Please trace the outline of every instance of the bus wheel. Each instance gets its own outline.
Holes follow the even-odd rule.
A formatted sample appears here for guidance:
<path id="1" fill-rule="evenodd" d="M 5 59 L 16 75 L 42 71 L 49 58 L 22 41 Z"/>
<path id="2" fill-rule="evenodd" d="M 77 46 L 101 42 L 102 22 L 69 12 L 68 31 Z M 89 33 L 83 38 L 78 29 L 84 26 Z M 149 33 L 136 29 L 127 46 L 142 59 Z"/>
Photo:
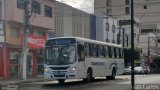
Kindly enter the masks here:
<path id="1" fill-rule="evenodd" d="M 92 78 L 93 80 L 92 74 L 92 70 L 90 68 L 87 72 L 87 75 L 85 79 L 82 80 L 85 82 L 91 82 Z"/>
<path id="2" fill-rule="evenodd" d="M 109 80 L 115 80 L 116 73 L 116 69 L 114 67 L 112 70 L 112 75 L 111 76 L 107 76 L 105 77 Z"/>
<path id="3" fill-rule="evenodd" d="M 59 84 L 64 84 L 65 80 L 66 79 L 58 79 Z"/>

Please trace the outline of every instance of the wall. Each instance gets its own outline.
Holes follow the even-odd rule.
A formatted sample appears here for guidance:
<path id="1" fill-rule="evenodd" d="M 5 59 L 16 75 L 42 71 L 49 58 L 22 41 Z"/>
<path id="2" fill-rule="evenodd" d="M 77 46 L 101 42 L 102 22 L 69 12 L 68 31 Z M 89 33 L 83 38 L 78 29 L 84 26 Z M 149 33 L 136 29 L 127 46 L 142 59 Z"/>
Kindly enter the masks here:
<path id="1" fill-rule="evenodd" d="M 105 34 L 107 33 L 104 33 L 103 29 L 104 29 L 103 21 L 103 17 L 102 16 L 98 16 L 97 14 L 96 19 L 96 39 L 100 41 L 106 41 L 103 39 L 105 38 L 104 35 Z"/>
<path id="2" fill-rule="evenodd" d="M 96 23 L 100 23 L 98 24 L 101 25 L 102 25 L 102 23 L 100 24 L 101 23 L 97 21 L 99 20 L 95 19 L 98 18 L 94 15 L 90 15 L 90 38 L 94 40 L 96 40 L 97 34 L 100 33 L 95 30 L 98 28 L 99 28 L 99 29 L 103 27 L 98 27 Z"/>
<path id="3" fill-rule="evenodd" d="M 54 9 L 56 17 L 55 18 L 55 34 L 57 37 L 68 36 L 75 36 L 79 37 L 90 38 L 90 14 L 84 12 L 80 10 L 74 8 L 65 4 L 58 2 L 56 2 L 55 5 L 55 11 Z"/>
<path id="4" fill-rule="evenodd" d="M 31 25 L 36 26 L 44 27 L 50 30 L 51 28 L 53 31 L 54 25 L 54 19 L 53 19 L 49 17 L 45 17 L 44 14 L 44 5 L 47 5 L 52 7 L 52 11 L 54 12 L 54 4 L 52 3 L 55 3 L 51 0 L 46 0 L 44 3 L 43 0 L 38 0 L 38 2 L 42 2 L 41 7 L 41 13 L 39 14 L 32 13 L 32 17 L 30 18 L 31 24 Z M 18 9 L 17 6 L 17 0 L 6 0 L 6 7 L 7 5 L 6 12 L 6 17 L 7 21 L 12 21 L 20 23 L 23 23 L 23 18 L 24 14 L 23 16 L 23 11 L 22 9 Z M 53 16 L 54 18 L 54 13 Z"/>
<path id="5" fill-rule="evenodd" d="M 150 34 L 140 34 L 139 39 L 139 44 L 138 42 L 139 45 L 142 49 L 142 53 L 147 56 L 148 54 L 148 37 L 152 37 L 156 37 L 156 35 L 152 33 L 148 33 Z M 154 43 L 153 42 L 154 39 L 152 38 L 150 38 L 150 42 L 149 45 L 152 46 L 156 44 Z"/>
<path id="6" fill-rule="evenodd" d="M 96 39 L 101 41 L 105 41 L 106 42 L 107 37 L 106 24 L 108 21 L 109 25 L 108 38 L 110 43 L 113 43 L 113 38 L 114 38 L 115 42 L 114 43 L 117 43 L 117 35 L 119 32 L 117 19 L 107 16 L 101 15 L 97 15 L 96 20 L 96 27 L 97 25 L 96 30 L 96 37 L 97 35 Z M 115 30 L 114 37 L 113 37 L 112 26 L 113 25 L 115 25 Z"/>
<path id="7" fill-rule="evenodd" d="M 160 4 L 159 0 L 135 0 L 134 3 L 134 17 L 139 18 L 140 22 L 140 25 L 143 25 L 141 26 L 145 25 L 156 24 L 160 24 L 160 17 L 158 13 L 160 12 L 160 8 L 159 10 L 160 7 L 159 2 Z M 112 3 L 110 7 L 107 7 L 106 4 L 106 0 L 95 0 L 95 4 L 94 5 L 95 9 L 95 13 L 99 13 L 106 14 L 107 9 L 111 8 L 112 10 L 112 14 L 110 14 L 114 17 L 121 18 L 130 18 L 130 14 L 126 15 L 125 12 L 125 7 L 129 7 L 130 9 L 130 4 L 128 5 L 125 4 L 125 0 L 119 0 L 117 3 L 117 0 L 111 0 Z M 145 10 L 144 5 L 148 6 L 147 7 Z M 130 0 L 129 0 L 130 2 L 132 1 Z M 131 11 L 130 12 L 131 14 Z"/>

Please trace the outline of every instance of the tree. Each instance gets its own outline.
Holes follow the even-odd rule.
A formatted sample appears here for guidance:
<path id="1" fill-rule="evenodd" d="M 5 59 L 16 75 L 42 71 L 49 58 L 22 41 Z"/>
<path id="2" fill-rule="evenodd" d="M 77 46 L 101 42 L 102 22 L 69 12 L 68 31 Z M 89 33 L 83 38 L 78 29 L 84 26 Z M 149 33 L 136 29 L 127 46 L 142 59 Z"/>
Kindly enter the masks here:
<path id="1" fill-rule="evenodd" d="M 156 74 L 157 72 L 160 73 L 160 56 L 156 57 L 153 61 L 153 63 L 154 67 L 151 68 L 155 70 L 154 71 Z"/>
<path id="2" fill-rule="evenodd" d="M 131 48 L 129 47 L 125 48 L 124 49 L 124 62 L 126 67 L 128 64 L 130 64 L 131 60 L 130 62 L 131 58 Z M 139 61 L 140 59 L 140 57 L 141 49 L 137 47 L 135 47 L 134 50 L 134 60 L 135 60 Z"/>
<path id="3" fill-rule="evenodd" d="M 156 57 L 154 60 L 154 63 L 158 66 L 156 67 L 160 68 L 160 57 Z"/>

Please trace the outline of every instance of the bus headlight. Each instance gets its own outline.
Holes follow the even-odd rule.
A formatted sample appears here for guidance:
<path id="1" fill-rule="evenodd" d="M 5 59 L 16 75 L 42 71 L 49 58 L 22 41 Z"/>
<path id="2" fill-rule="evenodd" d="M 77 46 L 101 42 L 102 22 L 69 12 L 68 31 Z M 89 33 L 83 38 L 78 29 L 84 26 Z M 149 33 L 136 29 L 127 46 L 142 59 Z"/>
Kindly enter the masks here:
<path id="1" fill-rule="evenodd" d="M 73 67 L 68 70 L 71 74 L 72 73 L 75 72 L 76 68 L 77 67 Z"/>
<path id="2" fill-rule="evenodd" d="M 44 68 L 44 72 L 46 73 L 50 73 L 50 72 L 49 68 Z"/>

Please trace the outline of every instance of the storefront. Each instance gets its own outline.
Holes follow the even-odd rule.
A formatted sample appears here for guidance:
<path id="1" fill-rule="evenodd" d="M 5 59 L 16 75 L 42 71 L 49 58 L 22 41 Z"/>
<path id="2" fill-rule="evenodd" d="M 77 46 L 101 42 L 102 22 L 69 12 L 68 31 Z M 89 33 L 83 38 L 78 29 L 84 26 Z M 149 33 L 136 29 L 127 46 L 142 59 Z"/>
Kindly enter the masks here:
<path id="1" fill-rule="evenodd" d="M 46 39 L 43 37 L 38 37 L 32 36 L 32 37 L 30 36 L 28 40 L 31 40 L 27 42 L 28 53 L 27 54 L 27 78 L 35 78 L 39 76 L 42 76 L 43 74 L 43 52 L 42 52 L 44 48 L 44 46 Z M 21 46 L 18 46 L 8 45 L 6 51 L 6 59 L 5 64 L 6 62 L 6 73 L 5 75 L 4 69 L 5 65 L 4 64 L 4 48 L 0 48 L 0 77 L 2 76 L 4 78 L 8 79 L 12 79 L 21 78 L 22 71 L 21 69 L 22 65 L 21 62 L 22 64 L 21 60 L 22 61 L 21 57 L 22 53 L 22 49 Z"/>
<path id="2" fill-rule="evenodd" d="M 29 48 L 34 51 L 31 51 L 35 53 L 33 54 L 32 55 L 34 59 L 32 60 L 34 61 L 33 66 L 35 67 L 34 69 L 35 73 L 34 71 L 34 76 L 38 77 L 36 76 L 42 76 L 43 74 L 44 67 L 43 62 L 44 64 L 43 57 L 43 53 L 44 47 L 46 40 L 46 38 L 45 37 L 35 36 L 28 36 L 28 43 L 27 44 L 28 48 Z"/>
<path id="3" fill-rule="evenodd" d="M 20 52 L 16 51 L 18 50 L 13 51 L 14 50 L 10 51 L 10 77 L 12 78 L 16 78 L 20 77 Z"/>
<path id="4" fill-rule="evenodd" d="M 0 77 L 2 77 L 2 48 L 0 46 Z"/>
<path id="5" fill-rule="evenodd" d="M 43 49 L 39 49 L 38 51 L 37 49 L 37 67 L 38 67 L 37 71 L 38 73 L 37 72 L 38 76 L 42 76 L 44 73 L 44 64 L 43 53 Z"/>

